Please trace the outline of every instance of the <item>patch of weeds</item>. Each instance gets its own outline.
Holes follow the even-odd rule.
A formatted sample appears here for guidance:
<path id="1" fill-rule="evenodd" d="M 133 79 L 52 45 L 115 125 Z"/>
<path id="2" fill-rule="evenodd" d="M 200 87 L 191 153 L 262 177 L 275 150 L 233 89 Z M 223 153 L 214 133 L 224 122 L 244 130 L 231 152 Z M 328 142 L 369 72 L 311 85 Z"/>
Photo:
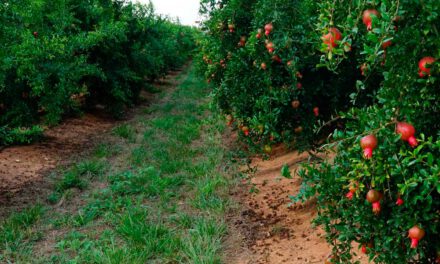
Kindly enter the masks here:
<path id="1" fill-rule="evenodd" d="M 105 163 L 98 161 L 90 160 L 92 161 L 84 161 L 78 163 L 68 170 L 64 172 L 62 177 L 55 185 L 55 191 L 49 195 L 48 200 L 51 203 L 55 203 L 59 201 L 63 195 L 66 196 L 66 191 L 75 188 L 81 190 L 85 189 L 88 185 L 89 181 L 95 178 L 103 175 L 105 171 Z"/>
<path id="2" fill-rule="evenodd" d="M 30 253 L 32 241 L 36 241 L 40 238 L 40 234 L 31 228 L 43 215 L 44 211 L 42 206 L 38 205 L 33 207 L 26 209 L 19 213 L 15 213 L 5 220 L 0 223 L 0 262 L 9 260 L 13 262 L 17 255 L 26 255 Z"/>
<path id="3" fill-rule="evenodd" d="M 145 146 L 141 146 L 132 150 L 131 156 L 131 160 L 133 164 L 139 166 L 141 165 L 147 160 L 148 156 L 147 148 Z"/>
<path id="4" fill-rule="evenodd" d="M 121 152 L 121 151 L 120 147 L 113 144 L 105 143 L 101 143 L 95 148 L 94 152 L 94 156 L 98 158 L 107 158 L 116 155 Z"/>
<path id="5" fill-rule="evenodd" d="M 193 228 L 189 230 L 189 234 L 183 241 L 182 249 L 184 254 L 184 262 L 187 263 L 202 264 L 211 263 L 220 264 L 221 260 L 219 256 L 219 252 L 222 247 L 222 238 L 226 233 L 227 227 L 224 223 L 214 219 L 206 218 L 200 218 L 194 223 Z"/>
<path id="6" fill-rule="evenodd" d="M 173 231 L 169 228 L 159 219 L 151 220 L 149 213 L 145 210 L 137 208 L 129 208 L 124 215 L 121 216 L 118 222 L 116 230 L 126 241 L 134 247 L 143 252 L 145 259 L 152 259 L 157 258 L 160 256 L 170 256 L 174 254 L 180 243 L 179 238 L 174 235 Z"/>
<path id="7" fill-rule="evenodd" d="M 203 210 L 211 209 L 219 212 L 223 212 L 226 208 L 227 202 L 219 193 L 218 190 L 226 185 L 225 181 L 222 177 L 218 176 L 211 177 L 207 176 L 199 179 L 195 182 L 196 192 L 194 196 L 193 203 L 194 207 Z"/>
<path id="8" fill-rule="evenodd" d="M 131 142 L 134 142 L 135 140 L 136 131 L 135 131 L 134 127 L 128 124 L 123 124 L 114 128 L 112 132 L 115 135 L 125 139 Z"/>

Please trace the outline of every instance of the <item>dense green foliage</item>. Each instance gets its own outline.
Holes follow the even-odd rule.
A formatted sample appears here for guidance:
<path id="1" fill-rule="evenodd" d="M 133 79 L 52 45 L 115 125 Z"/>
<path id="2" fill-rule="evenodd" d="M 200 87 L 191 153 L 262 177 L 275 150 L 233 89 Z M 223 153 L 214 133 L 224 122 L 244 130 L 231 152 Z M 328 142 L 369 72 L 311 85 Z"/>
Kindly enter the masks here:
<path id="1" fill-rule="evenodd" d="M 332 263 L 356 262 L 351 247 L 366 245 L 369 257 L 376 263 L 436 263 L 440 249 L 440 150 L 439 131 L 440 111 L 438 103 L 440 99 L 438 58 L 440 58 L 440 6 L 436 0 L 413 1 L 405 0 L 331 1 L 245 0 L 213 1 L 205 0 L 202 7 L 209 18 L 203 23 L 205 34 L 200 43 L 200 69 L 215 86 L 214 96 L 223 111 L 235 119 L 238 126 L 250 127 L 250 134 L 239 133 L 251 145 L 261 147 L 272 140 L 283 141 L 296 147 L 307 146 L 330 133 L 328 145 L 318 149 L 336 150 L 336 157 L 330 161 L 307 166 L 301 174 L 304 180 L 302 192 L 293 199 L 298 201 L 314 196 L 318 199 L 318 215 L 316 222 L 326 229 L 328 242 L 333 246 Z M 412 147 L 396 133 L 396 124 L 403 121 L 415 126 L 418 146 Z M 374 134 L 379 141 L 371 159 L 365 159 L 360 143 L 361 137 Z M 411 248 L 407 230 L 416 225 L 426 231 L 417 248 Z M 371 204 L 364 198 L 370 189 L 381 193 L 381 211 L 374 215 Z M 437 62 L 428 65 L 430 74 L 419 75 L 419 61 L 426 56 L 437 58 Z M 364 10 L 375 9 L 378 15 L 363 18 Z M 272 22 L 273 30 L 265 35 L 264 26 Z M 316 118 L 313 112 L 315 106 L 321 110 Z M 351 190 L 353 197 L 349 200 L 345 195 Z M 404 204 L 397 205 L 398 197 Z M 371 21 L 371 29 L 366 28 Z"/>
<path id="2" fill-rule="evenodd" d="M 60 121 L 64 115 L 78 112 L 86 106 L 93 106 L 98 103 L 105 105 L 110 112 L 117 116 L 121 114 L 126 106 L 132 105 L 138 98 L 140 90 L 150 81 L 162 76 L 169 70 L 182 65 L 190 56 L 194 43 L 194 30 L 174 23 L 168 19 L 155 15 L 152 5 L 133 4 L 124 0 L 103 0 L 81 1 L 63 0 L 47 1 L 22 0 L 18 1 L 1 1 L 0 9 L 0 145 L 14 143 L 25 143 L 32 140 L 32 136 L 42 130 L 34 126 L 42 120 L 45 124 L 52 125 Z"/>

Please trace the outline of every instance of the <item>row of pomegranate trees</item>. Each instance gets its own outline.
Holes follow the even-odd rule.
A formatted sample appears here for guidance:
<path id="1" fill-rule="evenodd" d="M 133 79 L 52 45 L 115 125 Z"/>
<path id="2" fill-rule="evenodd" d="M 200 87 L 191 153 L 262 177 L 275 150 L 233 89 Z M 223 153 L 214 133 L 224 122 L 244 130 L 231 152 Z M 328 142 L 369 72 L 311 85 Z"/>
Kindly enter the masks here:
<path id="1" fill-rule="evenodd" d="M 436 0 L 414 1 L 332 1 L 242 0 L 214 1 L 204 0 L 201 5 L 209 18 L 203 24 L 207 33 L 201 41 L 200 68 L 214 85 L 214 97 L 228 118 L 227 122 L 241 129 L 240 134 L 250 145 L 269 152 L 272 143 L 283 141 L 294 147 L 311 146 L 326 132 L 331 133 L 327 144 L 317 149 L 337 152 L 334 160 L 316 165 L 307 165 L 300 174 L 303 179 L 303 188 L 293 201 L 300 201 L 317 196 L 319 214 L 315 221 L 325 228 L 328 241 L 334 248 L 326 263 L 344 263 L 355 262 L 352 247 L 357 244 L 375 263 L 439 263 L 440 239 L 440 136 L 439 132 L 440 110 L 438 104 L 440 98 L 439 69 L 436 59 L 440 57 L 440 38 L 438 28 L 440 24 L 440 6 Z"/>
<path id="2" fill-rule="evenodd" d="M 61 121 L 65 116 L 77 114 L 85 109 L 92 108 L 97 104 L 105 106 L 110 113 L 118 117 L 122 115 L 125 109 L 137 102 L 142 88 L 148 88 L 150 82 L 167 74 L 169 70 L 176 69 L 185 63 L 193 53 L 195 46 L 193 35 L 198 33 L 191 27 L 180 25 L 156 14 L 151 4 L 146 5 L 125 0 L 77 0 L 73 1 L 57 0 L 45 1 L 22 0 L 18 1 L 0 1 L 0 145 L 19 144 L 29 143 L 41 136 L 43 130 L 40 125 L 54 125 Z"/>

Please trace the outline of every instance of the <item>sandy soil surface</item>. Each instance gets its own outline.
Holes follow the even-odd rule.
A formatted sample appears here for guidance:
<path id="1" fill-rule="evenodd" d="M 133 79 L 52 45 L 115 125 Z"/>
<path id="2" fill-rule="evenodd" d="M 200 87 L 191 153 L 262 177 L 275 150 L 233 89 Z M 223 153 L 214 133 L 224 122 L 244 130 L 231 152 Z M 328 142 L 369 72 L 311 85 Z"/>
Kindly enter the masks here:
<path id="1" fill-rule="evenodd" d="M 301 164 L 308 161 L 309 155 L 305 153 L 289 152 L 279 146 L 274 152 L 270 159 L 265 161 L 260 158 L 254 158 L 250 166 L 257 168 L 256 174 L 250 175 L 250 183 L 243 183 L 233 195 L 235 199 L 240 205 L 240 213 L 229 217 L 232 229 L 226 257 L 228 263 L 246 264 L 267 263 L 277 264 L 282 263 L 298 264 L 315 263 L 323 263 L 331 251 L 325 240 L 323 230 L 312 226 L 311 222 L 316 215 L 316 207 L 313 201 L 298 205 L 288 205 L 291 201 L 289 196 L 298 193 L 301 184 L 301 180 L 296 173 Z M 281 176 L 281 169 L 284 164 L 289 165 L 293 179 L 287 179 Z M 361 263 L 368 263 L 365 259 Z"/>

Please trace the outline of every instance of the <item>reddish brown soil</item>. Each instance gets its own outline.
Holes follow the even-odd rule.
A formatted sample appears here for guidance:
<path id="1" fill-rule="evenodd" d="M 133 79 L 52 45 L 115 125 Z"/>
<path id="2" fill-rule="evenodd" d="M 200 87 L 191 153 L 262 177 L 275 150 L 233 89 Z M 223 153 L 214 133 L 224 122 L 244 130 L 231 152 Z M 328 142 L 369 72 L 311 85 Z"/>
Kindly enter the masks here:
<path id="1" fill-rule="evenodd" d="M 82 155 L 90 151 L 110 130 L 121 122 L 110 117 L 101 110 L 97 110 L 92 113 L 88 113 L 81 117 L 68 119 L 59 125 L 45 131 L 44 138 L 41 142 L 27 146 L 15 146 L 6 148 L 0 151 L 0 219 L 16 209 L 38 202 L 43 202 L 47 194 L 52 189 L 51 182 L 49 175 L 55 168 L 66 166 L 75 160 L 75 156 Z M 179 72 L 171 72 L 169 76 L 155 84 L 159 88 L 173 84 Z M 153 98 L 152 94 L 144 92 L 141 94 L 142 102 L 140 106 L 147 106 Z M 130 119 L 139 108 L 131 110 L 127 113 L 126 119 Z"/>
<path id="2" fill-rule="evenodd" d="M 312 226 L 311 222 L 316 215 L 316 209 L 314 201 L 310 201 L 304 204 L 289 206 L 290 200 L 289 195 L 297 194 L 300 188 L 301 181 L 296 173 L 301 163 L 307 162 L 309 157 L 307 153 L 288 152 L 279 146 L 269 160 L 264 161 L 260 158 L 254 158 L 250 166 L 257 168 L 256 174 L 250 175 L 250 185 L 243 182 L 234 195 L 236 200 L 239 204 L 240 216 L 231 216 L 231 237 L 228 242 L 230 246 L 227 250 L 227 263 L 249 264 L 260 263 L 271 263 L 275 264 L 282 263 L 300 264 L 311 263 L 323 263 L 331 250 L 324 238 L 324 231 Z M 294 179 L 287 179 L 281 176 L 281 169 L 284 164 L 288 164 Z"/>

